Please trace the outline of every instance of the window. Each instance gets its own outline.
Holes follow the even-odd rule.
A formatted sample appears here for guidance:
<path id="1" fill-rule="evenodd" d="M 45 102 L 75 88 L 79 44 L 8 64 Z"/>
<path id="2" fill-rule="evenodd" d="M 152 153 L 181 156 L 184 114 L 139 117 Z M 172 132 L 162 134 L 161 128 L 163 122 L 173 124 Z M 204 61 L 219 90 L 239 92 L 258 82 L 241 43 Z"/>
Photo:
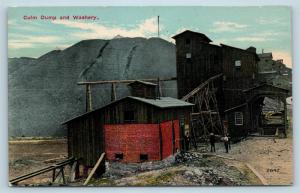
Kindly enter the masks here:
<path id="1" fill-rule="evenodd" d="M 240 60 L 236 60 L 235 63 L 235 67 L 240 68 L 241 66 L 241 61 Z"/>
<path id="2" fill-rule="evenodd" d="M 190 41 L 191 43 L 190 39 L 186 39 L 185 42 L 186 45 L 190 45 Z"/>
<path id="3" fill-rule="evenodd" d="M 235 112 L 235 125 L 243 125 L 243 113 L 241 112 Z"/>
<path id="4" fill-rule="evenodd" d="M 186 57 L 187 59 L 191 58 L 191 53 L 186 53 Z"/>
<path id="5" fill-rule="evenodd" d="M 124 113 L 124 121 L 127 122 L 134 122 L 135 121 L 134 112 L 133 110 L 125 110 Z"/>
<path id="6" fill-rule="evenodd" d="M 123 160 L 123 153 L 118 153 L 116 154 L 115 155 L 115 160 L 120 161 L 118 160 Z"/>
<path id="7" fill-rule="evenodd" d="M 146 154 L 140 154 L 140 161 L 147 161 L 148 159 L 148 155 Z"/>

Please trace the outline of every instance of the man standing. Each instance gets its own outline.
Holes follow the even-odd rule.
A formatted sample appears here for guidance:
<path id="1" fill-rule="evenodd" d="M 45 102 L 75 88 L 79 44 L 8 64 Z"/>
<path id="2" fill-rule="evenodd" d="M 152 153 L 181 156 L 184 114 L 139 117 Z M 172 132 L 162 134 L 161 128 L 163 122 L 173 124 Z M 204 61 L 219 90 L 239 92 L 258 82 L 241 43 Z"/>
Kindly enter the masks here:
<path id="1" fill-rule="evenodd" d="M 215 139 L 216 141 L 214 133 L 210 133 L 210 138 L 211 152 L 216 152 L 215 149 Z"/>
<path id="2" fill-rule="evenodd" d="M 226 153 L 228 153 L 229 145 L 229 140 L 226 134 L 224 138 L 224 143 L 226 151 Z"/>

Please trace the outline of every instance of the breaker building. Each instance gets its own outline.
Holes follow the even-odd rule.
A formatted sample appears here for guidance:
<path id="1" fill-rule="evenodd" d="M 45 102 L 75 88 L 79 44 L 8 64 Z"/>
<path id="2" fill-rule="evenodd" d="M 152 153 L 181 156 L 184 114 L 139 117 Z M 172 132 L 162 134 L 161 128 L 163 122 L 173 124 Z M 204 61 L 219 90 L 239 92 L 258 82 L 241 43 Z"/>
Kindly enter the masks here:
<path id="1" fill-rule="evenodd" d="M 254 47 L 250 47 L 247 49 L 242 49 L 227 45 L 217 45 L 211 44 L 212 40 L 204 34 L 187 30 L 174 36 L 176 43 L 176 59 L 178 94 L 178 98 L 188 101 L 195 104 L 192 115 L 192 131 L 196 139 L 211 132 L 224 135 L 228 131 L 233 138 L 238 138 L 247 136 L 251 132 L 259 132 L 271 134 L 275 134 L 276 130 L 284 134 L 286 129 L 286 109 L 282 113 L 282 123 L 275 126 L 266 126 L 262 124 L 263 120 L 262 111 L 263 102 L 265 97 L 274 97 L 279 98 L 285 105 L 285 100 L 288 94 L 288 90 L 267 84 L 264 80 L 258 79 L 258 64 L 259 58 Z"/>

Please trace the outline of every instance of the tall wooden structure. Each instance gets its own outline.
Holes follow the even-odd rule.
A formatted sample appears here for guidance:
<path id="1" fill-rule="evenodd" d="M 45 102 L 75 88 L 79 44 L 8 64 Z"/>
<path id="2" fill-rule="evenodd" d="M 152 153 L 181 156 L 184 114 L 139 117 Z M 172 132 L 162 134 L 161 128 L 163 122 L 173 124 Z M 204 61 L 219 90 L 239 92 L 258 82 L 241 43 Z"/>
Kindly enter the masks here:
<path id="1" fill-rule="evenodd" d="M 222 53 L 220 47 L 215 45 L 211 44 L 212 40 L 202 33 L 194 32 L 187 30 L 183 32 L 172 37 L 176 40 L 176 64 L 177 74 L 178 94 L 178 98 L 181 98 L 186 95 L 202 83 L 208 79 L 222 72 L 222 62 L 221 64 Z"/>
<path id="2" fill-rule="evenodd" d="M 176 61 L 177 75 L 178 97 L 195 104 L 191 115 L 192 119 L 192 128 L 196 138 L 200 138 L 199 134 L 205 137 L 208 132 L 213 132 L 223 135 L 228 132 L 238 138 L 245 136 L 251 131 L 259 127 L 259 120 L 256 116 L 260 114 L 262 107 L 261 105 L 263 98 L 268 95 L 259 95 L 254 99 L 249 100 L 246 90 L 252 88 L 256 88 L 273 90 L 272 96 L 279 96 L 283 98 L 286 96 L 274 91 L 278 90 L 271 85 L 263 88 L 261 80 L 258 80 L 258 63 L 259 59 L 256 53 L 256 48 L 250 47 L 246 49 L 242 49 L 223 44 L 219 45 L 211 44 L 212 40 L 204 34 L 187 30 L 174 36 L 176 43 Z M 226 132 L 222 126 L 222 122 L 226 122 L 226 128 L 229 127 Z"/>

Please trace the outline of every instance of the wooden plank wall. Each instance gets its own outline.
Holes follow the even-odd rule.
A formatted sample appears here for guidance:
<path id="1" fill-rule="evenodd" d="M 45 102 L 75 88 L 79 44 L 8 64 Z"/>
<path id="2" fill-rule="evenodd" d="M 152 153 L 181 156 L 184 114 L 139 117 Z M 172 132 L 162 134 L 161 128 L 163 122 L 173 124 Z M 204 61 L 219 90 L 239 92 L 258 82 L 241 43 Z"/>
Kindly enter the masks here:
<path id="1" fill-rule="evenodd" d="M 177 70 L 178 98 L 181 98 L 199 85 L 206 80 L 211 77 L 222 72 L 222 55 L 221 48 L 218 46 L 206 43 L 199 37 L 191 34 L 188 34 L 176 39 L 176 49 Z M 191 59 L 187 59 L 186 56 L 187 53 L 191 53 Z M 190 44 L 186 46 L 186 39 L 190 39 Z"/>
<path id="2" fill-rule="evenodd" d="M 186 117 L 185 119 L 188 125 L 189 121 L 189 117 L 190 107 L 186 108 L 174 108 L 162 110 L 146 104 L 141 102 L 135 102 L 128 100 L 120 102 L 114 105 L 109 106 L 101 111 L 97 111 L 81 117 L 72 121 L 67 124 L 68 130 L 68 150 L 69 156 L 73 156 L 79 158 L 83 158 L 82 164 L 89 166 L 93 166 L 96 162 L 99 157 L 104 150 L 105 142 L 104 140 L 103 129 L 104 124 L 120 124 L 124 123 L 124 109 L 131 108 L 135 110 L 136 122 L 133 123 L 153 123 L 157 124 L 164 121 L 178 119 L 178 117 L 182 115 Z"/>

